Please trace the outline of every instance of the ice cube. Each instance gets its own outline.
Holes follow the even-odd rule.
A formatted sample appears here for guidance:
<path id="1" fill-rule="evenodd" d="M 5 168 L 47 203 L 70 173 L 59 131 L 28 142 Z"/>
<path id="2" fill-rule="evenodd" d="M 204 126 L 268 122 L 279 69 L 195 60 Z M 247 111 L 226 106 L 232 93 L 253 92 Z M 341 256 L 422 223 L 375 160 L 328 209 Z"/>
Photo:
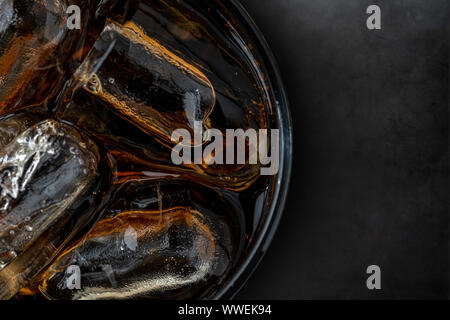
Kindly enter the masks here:
<path id="1" fill-rule="evenodd" d="M 0 115 L 10 113 L 31 106 L 42 104 L 55 95 L 66 79 L 71 76 L 84 58 L 93 43 L 96 36 L 103 27 L 104 20 L 99 12 L 106 7 L 110 6 L 115 0 L 101 1 L 101 5 L 94 1 L 76 1 L 81 10 L 79 28 L 69 28 L 69 18 L 75 16 L 73 11 L 67 12 L 70 2 L 63 0 L 1 0 L 0 5 Z"/>
<path id="2" fill-rule="evenodd" d="M 45 116 L 44 113 L 37 111 L 29 111 L 29 112 L 17 114 L 17 115 L 10 116 L 0 121 L 0 150 L 10 142 L 17 136 L 24 131 L 34 124 L 44 119 Z"/>
<path id="3" fill-rule="evenodd" d="M 80 74 L 84 89 L 97 96 L 122 117 L 166 143 L 172 145 L 171 136 L 172 132 L 177 129 L 186 129 L 193 134 L 195 121 L 202 122 L 206 129 L 210 124 L 209 117 L 215 105 L 215 91 L 209 80 L 199 68 L 186 60 L 178 53 L 173 52 L 154 39 L 148 37 L 142 28 L 130 21 L 122 25 L 110 20 L 83 64 Z"/>
<path id="4" fill-rule="evenodd" d="M 58 244 L 66 241 L 74 230 L 66 225 L 77 214 L 74 226 L 88 218 L 76 210 L 78 203 L 96 178 L 99 156 L 98 150 L 95 144 L 72 127 L 54 120 L 45 120 L 24 131 L 0 151 L 0 259 L 1 263 L 0 278 L 0 298 L 6 298 L 14 294 L 49 261 L 52 255 L 59 249 Z"/>
<path id="5" fill-rule="evenodd" d="M 215 254 L 214 237 L 200 213 L 180 207 L 162 211 L 125 211 L 112 218 L 100 220 L 87 235 L 60 256 L 47 272 L 45 280 L 41 288 L 47 296 L 61 298 L 63 293 L 72 299 L 108 299 L 150 297 L 163 297 L 164 293 L 201 282 L 212 270 Z M 80 290 L 71 290 L 67 283 L 72 275 L 65 271 L 70 264 L 80 267 L 81 285 Z"/>
<path id="6" fill-rule="evenodd" d="M 220 281 L 229 269 L 233 251 L 231 243 L 231 232 L 225 221 L 237 219 L 231 215 L 227 219 L 219 213 L 227 210 L 227 206 L 222 204 L 217 216 L 199 204 L 203 201 L 207 201 L 214 206 L 221 201 L 219 196 L 212 192 L 203 200 L 201 195 L 190 192 L 185 184 L 169 182 L 161 184 L 150 180 L 129 182 L 121 187 L 110 202 L 103 218 L 85 235 L 64 251 L 41 277 L 40 289 L 46 297 L 57 299 L 113 299 L 136 298 L 170 298 L 174 299 L 198 297 L 207 292 L 210 287 Z M 81 284 L 78 289 L 72 285 L 74 280 Z M 79 270 L 76 274 L 70 270 Z"/>

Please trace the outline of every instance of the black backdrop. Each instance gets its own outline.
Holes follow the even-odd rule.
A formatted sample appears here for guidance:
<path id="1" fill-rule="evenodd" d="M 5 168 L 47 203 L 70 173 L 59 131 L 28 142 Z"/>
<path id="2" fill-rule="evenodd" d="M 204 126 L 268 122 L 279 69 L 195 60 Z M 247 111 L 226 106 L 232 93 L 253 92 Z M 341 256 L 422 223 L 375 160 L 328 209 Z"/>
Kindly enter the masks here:
<path id="1" fill-rule="evenodd" d="M 448 65 L 448 1 L 442 0 L 241 0 L 263 32 L 278 61 L 291 104 L 294 129 L 294 157 L 292 181 L 285 212 L 278 231 L 264 260 L 236 298 L 241 299 L 384 298 L 448 298 L 449 284 L 449 265 L 448 162 L 449 158 Z M 366 9 L 371 3 L 381 7 L 382 30 L 369 31 L 366 26 Z M 381 291 L 369 291 L 366 287 L 366 267 L 372 264 L 381 266 Z"/>

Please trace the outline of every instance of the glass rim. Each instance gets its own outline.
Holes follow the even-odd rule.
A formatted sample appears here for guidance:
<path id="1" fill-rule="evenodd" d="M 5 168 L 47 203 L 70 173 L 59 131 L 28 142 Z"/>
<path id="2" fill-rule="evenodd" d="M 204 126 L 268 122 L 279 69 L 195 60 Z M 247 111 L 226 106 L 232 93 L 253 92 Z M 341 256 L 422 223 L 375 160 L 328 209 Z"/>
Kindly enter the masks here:
<path id="1" fill-rule="evenodd" d="M 292 167 L 292 150 L 293 146 L 292 123 L 288 100 L 285 89 L 276 60 L 270 48 L 263 35 L 249 14 L 239 0 L 225 0 L 223 5 L 235 15 L 233 17 L 243 24 L 243 28 L 253 35 L 269 76 L 268 80 L 271 84 L 274 95 L 277 102 L 275 115 L 278 122 L 278 126 L 280 137 L 279 142 L 280 164 L 279 169 L 275 183 L 275 188 L 269 211 L 258 235 L 247 253 L 244 254 L 244 259 L 237 268 L 227 277 L 226 284 L 222 287 L 213 295 L 213 299 L 232 299 L 241 289 L 260 263 L 271 243 L 278 227 L 285 205 L 288 192 Z"/>

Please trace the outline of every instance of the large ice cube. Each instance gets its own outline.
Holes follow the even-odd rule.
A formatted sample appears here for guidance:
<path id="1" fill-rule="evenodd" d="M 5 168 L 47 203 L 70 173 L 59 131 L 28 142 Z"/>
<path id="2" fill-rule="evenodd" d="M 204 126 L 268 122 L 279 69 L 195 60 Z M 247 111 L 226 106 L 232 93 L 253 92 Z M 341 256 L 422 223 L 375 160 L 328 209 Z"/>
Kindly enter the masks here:
<path id="1" fill-rule="evenodd" d="M 63 290 L 72 299 L 103 299 L 149 297 L 164 296 L 164 293 L 201 282 L 212 270 L 215 254 L 214 237 L 200 213 L 180 207 L 162 211 L 125 211 L 112 218 L 102 220 L 83 238 L 59 257 L 49 270 L 42 287 L 45 295 L 60 298 Z M 67 286 L 72 274 L 65 271 L 71 264 L 80 267 L 81 286 L 80 291 Z"/>
<path id="2" fill-rule="evenodd" d="M 51 120 L 45 120 L 24 131 L 0 151 L 0 298 L 6 298 L 14 294 L 49 261 L 50 257 L 57 252 L 59 243 L 70 237 L 73 230 L 65 225 L 77 212 L 75 205 L 89 188 L 96 177 L 99 156 L 97 147 L 91 140 L 83 136 L 71 126 Z M 80 225 L 87 218 L 81 214 L 75 218 Z M 35 249 L 29 249 L 34 245 Z"/>
<path id="3" fill-rule="evenodd" d="M 128 22 L 123 25 L 111 21 L 106 26 L 81 68 L 81 80 L 84 84 L 84 89 L 97 96 L 122 117 L 166 143 L 172 145 L 171 134 L 176 129 L 186 129 L 193 133 L 195 120 L 202 122 L 205 128 L 209 127 L 209 117 L 215 105 L 215 93 L 212 84 L 199 68 L 164 46 L 154 39 L 148 37 L 143 29 L 132 22 Z"/>
<path id="4" fill-rule="evenodd" d="M 213 192 L 198 194 L 186 184 L 168 183 L 160 184 L 150 180 L 129 182 L 122 186 L 110 202 L 103 218 L 94 225 L 93 229 L 64 251 L 43 275 L 40 289 L 46 297 L 57 299 L 112 299 L 135 298 L 168 298 L 175 299 L 205 296 L 211 287 L 221 281 L 229 268 L 233 253 L 230 227 L 226 222 L 237 218 L 231 211 L 220 215 L 220 211 L 227 211 L 227 205 L 223 205 L 219 196 Z M 219 206 L 217 215 L 200 205 L 204 201 L 209 201 L 210 206 Z"/>

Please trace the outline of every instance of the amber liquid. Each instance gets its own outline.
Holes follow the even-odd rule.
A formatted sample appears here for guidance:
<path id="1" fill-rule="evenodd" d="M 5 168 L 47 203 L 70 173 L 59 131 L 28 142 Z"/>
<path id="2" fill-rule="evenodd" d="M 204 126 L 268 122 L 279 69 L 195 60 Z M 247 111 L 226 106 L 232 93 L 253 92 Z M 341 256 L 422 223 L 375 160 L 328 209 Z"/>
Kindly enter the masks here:
<path id="1" fill-rule="evenodd" d="M 269 111 L 271 98 L 265 86 L 265 80 L 250 49 L 232 37 L 238 32 L 214 7 L 206 8 L 203 1 L 122 1 L 106 14 L 105 25 L 122 30 L 111 36 L 104 31 L 96 36 L 97 43 L 87 45 L 90 49 L 83 58 L 83 64 L 59 90 L 51 104 L 45 103 L 23 112 L 38 112 L 38 120 L 51 118 L 74 127 L 98 146 L 101 157 L 95 193 L 84 195 L 93 212 L 89 220 L 51 259 L 15 297 L 44 297 L 57 299 L 100 298 L 155 298 L 172 299 L 213 297 L 215 293 L 239 265 L 257 233 L 272 198 L 274 176 L 259 176 L 260 165 L 173 165 L 170 156 L 172 145 L 168 133 L 179 127 L 192 128 L 192 117 L 202 121 L 205 128 L 228 129 L 272 129 L 274 122 Z M 71 264 L 81 264 L 82 274 L 92 290 L 80 295 L 60 286 L 65 280 L 65 268 Z M 197 85 L 198 107 L 192 114 L 184 107 L 188 89 L 182 87 Z M 156 288 L 143 293 L 128 289 L 144 279 Z M 155 254 L 144 255 L 126 241 L 129 231 L 137 240 L 137 246 Z M 3 115 L 6 120 L 15 115 L 15 108 Z M 183 252 L 197 252 L 195 258 L 187 259 Z M 92 262 L 84 265 L 73 252 Z M 129 250 L 128 260 L 118 254 L 123 250 Z M 160 286 L 160 281 L 175 282 L 173 286 Z M 96 290 L 100 287 L 112 287 L 108 292 Z M 116 248 L 116 241 L 129 246 Z M 108 244 L 99 248 L 100 239 Z M 160 61 L 162 70 L 156 68 Z"/>

